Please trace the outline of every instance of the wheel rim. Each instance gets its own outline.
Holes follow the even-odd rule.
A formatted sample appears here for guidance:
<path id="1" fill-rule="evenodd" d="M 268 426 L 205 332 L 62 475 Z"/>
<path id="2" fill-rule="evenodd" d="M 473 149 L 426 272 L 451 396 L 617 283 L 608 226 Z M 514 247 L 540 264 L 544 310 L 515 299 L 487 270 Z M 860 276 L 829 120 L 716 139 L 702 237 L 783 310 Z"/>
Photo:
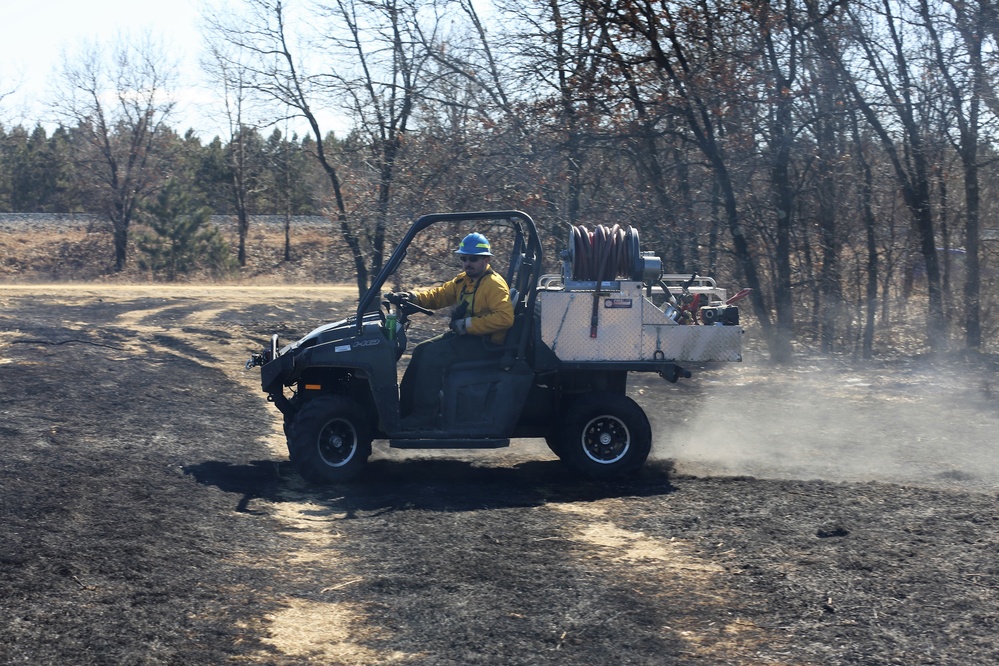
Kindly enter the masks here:
<path id="1" fill-rule="evenodd" d="M 620 419 L 607 415 L 603 415 L 591 419 L 586 425 L 582 433 L 582 446 L 587 457 L 597 463 L 602 464 L 612 464 L 624 458 L 630 448 L 630 433 L 626 424 Z"/>
<path id="2" fill-rule="evenodd" d="M 349 462 L 356 452 L 358 439 L 356 430 L 350 422 L 342 419 L 335 419 L 330 421 L 323 427 L 318 436 L 317 445 L 318 452 L 324 463 L 332 467 L 340 467 Z"/>

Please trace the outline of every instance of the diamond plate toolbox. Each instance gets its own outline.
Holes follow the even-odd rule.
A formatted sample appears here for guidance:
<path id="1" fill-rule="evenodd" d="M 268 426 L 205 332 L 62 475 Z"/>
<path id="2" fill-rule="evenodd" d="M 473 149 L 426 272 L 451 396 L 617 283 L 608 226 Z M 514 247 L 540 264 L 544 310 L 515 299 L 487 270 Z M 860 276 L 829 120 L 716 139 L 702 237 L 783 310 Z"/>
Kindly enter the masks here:
<path id="1" fill-rule="evenodd" d="M 541 338 L 562 361 L 742 361 L 741 344 L 743 330 L 740 326 L 702 325 L 679 325 L 645 296 L 642 282 L 621 281 L 610 283 L 600 291 L 539 290 L 538 297 L 541 313 Z"/>

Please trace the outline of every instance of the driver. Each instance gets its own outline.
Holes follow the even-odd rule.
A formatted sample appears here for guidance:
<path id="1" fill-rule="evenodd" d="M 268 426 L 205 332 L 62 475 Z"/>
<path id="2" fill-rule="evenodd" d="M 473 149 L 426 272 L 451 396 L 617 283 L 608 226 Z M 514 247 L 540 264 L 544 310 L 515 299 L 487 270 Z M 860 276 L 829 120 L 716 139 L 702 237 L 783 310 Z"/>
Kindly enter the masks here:
<path id="1" fill-rule="evenodd" d="M 515 318 L 507 282 L 490 267 L 490 243 L 481 233 L 469 233 L 455 252 L 464 268 L 455 278 L 439 286 L 423 290 L 386 295 L 388 299 L 407 300 L 426 308 L 435 309 L 453 306 L 449 331 L 416 345 L 400 386 L 400 412 L 405 416 L 401 424 L 407 429 L 430 429 L 435 427 L 444 372 L 447 367 L 458 361 L 481 360 L 495 356 Z"/>

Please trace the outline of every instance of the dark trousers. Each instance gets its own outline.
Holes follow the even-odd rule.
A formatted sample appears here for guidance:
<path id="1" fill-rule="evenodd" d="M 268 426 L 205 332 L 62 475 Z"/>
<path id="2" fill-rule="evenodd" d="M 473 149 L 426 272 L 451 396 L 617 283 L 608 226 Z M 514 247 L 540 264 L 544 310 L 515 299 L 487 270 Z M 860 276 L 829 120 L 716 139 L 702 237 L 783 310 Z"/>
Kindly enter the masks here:
<path id="1" fill-rule="evenodd" d="M 446 369 L 456 362 L 480 360 L 496 357 L 501 347 L 480 336 L 466 335 L 461 336 L 447 332 L 420 343 L 414 348 L 411 360 L 400 385 L 400 414 L 404 417 L 411 415 L 420 422 L 433 423 L 440 408 L 440 394 Z"/>

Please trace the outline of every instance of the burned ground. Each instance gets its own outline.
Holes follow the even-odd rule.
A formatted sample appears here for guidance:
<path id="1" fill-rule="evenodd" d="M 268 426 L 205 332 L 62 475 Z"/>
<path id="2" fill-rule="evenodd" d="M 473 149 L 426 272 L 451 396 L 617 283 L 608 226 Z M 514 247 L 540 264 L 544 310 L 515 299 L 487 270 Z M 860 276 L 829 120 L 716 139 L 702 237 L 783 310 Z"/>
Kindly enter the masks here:
<path id="1" fill-rule="evenodd" d="M 537 441 L 517 441 L 510 449 L 480 453 L 400 453 L 379 444 L 360 482 L 317 490 L 304 484 L 285 463 L 278 416 L 242 363 L 275 330 L 291 338 L 330 318 L 351 290 L 252 288 L 120 287 L 0 287 L 0 442 L 0 663 L 69 664 L 321 663 L 326 664 L 999 664 L 998 465 L 994 443 L 999 419 L 991 359 L 883 362 L 865 367 L 814 360 L 779 371 L 757 361 L 701 369 L 680 385 L 638 377 L 631 391 L 650 414 L 657 436 L 653 459 L 638 478 L 611 483 L 579 482 Z"/>

